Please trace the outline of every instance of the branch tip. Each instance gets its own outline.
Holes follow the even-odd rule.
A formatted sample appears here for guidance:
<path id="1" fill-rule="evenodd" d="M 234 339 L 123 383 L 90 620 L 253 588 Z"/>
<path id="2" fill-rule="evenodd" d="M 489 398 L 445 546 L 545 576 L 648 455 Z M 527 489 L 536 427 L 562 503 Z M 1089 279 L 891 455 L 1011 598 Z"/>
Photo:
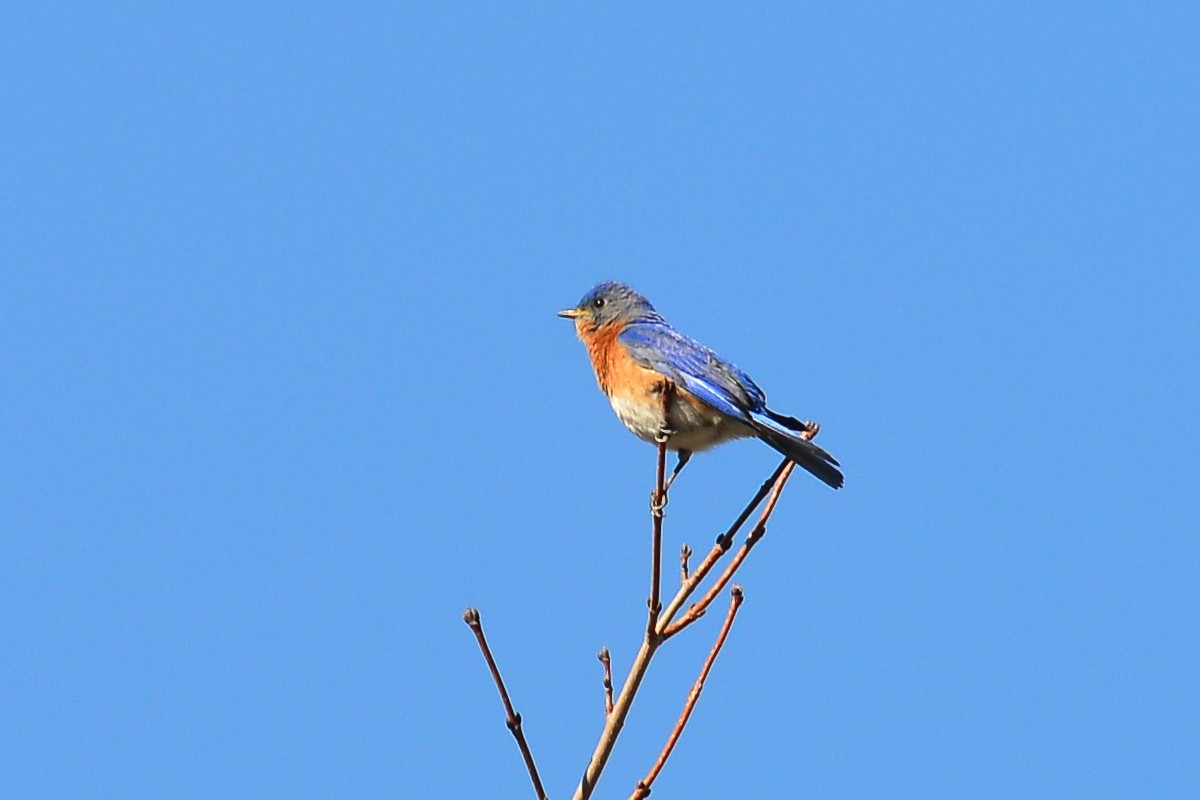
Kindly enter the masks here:
<path id="1" fill-rule="evenodd" d="M 608 647 L 602 647 L 598 654 L 598 658 L 602 665 L 603 669 L 603 674 L 602 685 L 604 690 L 605 708 L 605 713 L 606 717 L 612 714 L 614 704 L 613 697 L 613 685 L 611 667 L 611 657 Z"/>
<path id="2" fill-rule="evenodd" d="M 494 657 L 487 642 L 481 623 L 479 610 L 469 607 L 463 614 L 464 621 L 470 626 L 496 686 L 505 710 L 505 723 L 515 739 L 527 769 L 536 794 L 539 800 L 546 800 L 546 795 L 534 762 L 533 756 L 522 730 L 522 717 L 514 708 Z"/>

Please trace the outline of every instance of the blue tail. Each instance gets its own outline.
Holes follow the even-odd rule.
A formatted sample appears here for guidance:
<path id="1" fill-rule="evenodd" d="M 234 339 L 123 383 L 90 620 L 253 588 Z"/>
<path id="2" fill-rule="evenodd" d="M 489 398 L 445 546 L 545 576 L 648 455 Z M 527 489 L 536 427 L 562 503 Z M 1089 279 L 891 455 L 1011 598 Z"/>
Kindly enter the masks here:
<path id="1" fill-rule="evenodd" d="M 764 419 L 756 414 L 751 416 L 751 424 L 760 439 L 834 489 L 840 489 L 844 483 L 843 473 L 837 468 L 841 465 L 832 455 L 812 442 L 801 438 L 784 428 L 782 424 L 794 423 L 797 427 L 802 425 L 799 421 L 789 417 L 781 417 L 771 412 L 767 412 L 772 419 Z"/>

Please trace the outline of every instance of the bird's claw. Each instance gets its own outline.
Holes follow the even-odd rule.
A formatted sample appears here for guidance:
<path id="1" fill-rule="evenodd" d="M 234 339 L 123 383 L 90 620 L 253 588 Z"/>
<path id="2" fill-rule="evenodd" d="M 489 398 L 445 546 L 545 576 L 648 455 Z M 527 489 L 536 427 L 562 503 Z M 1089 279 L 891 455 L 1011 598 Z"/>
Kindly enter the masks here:
<path id="1" fill-rule="evenodd" d="M 805 440 L 811 440 L 820 432 L 820 425 L 814 421 L 808 420 L 803 422 L 804 429 L 798 433 L 799 437 Z"/>

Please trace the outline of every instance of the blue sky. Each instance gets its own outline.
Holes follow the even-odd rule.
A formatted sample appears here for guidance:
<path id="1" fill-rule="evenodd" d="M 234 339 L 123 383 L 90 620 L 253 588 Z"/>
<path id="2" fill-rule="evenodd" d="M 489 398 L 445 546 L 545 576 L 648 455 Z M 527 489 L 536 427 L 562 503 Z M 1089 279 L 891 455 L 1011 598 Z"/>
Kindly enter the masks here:
<path id="1" fill-rule="evenodd" d="M 641 289 L 675 325 L 746 368 L 780 411 L 822 422 L 821 441 L 847 469 L 841 493 L 798 475 L 741 576 L 748 598 L 691 723 L 653 796 L 1184 798 L 1200 794 L 1200 543 L 1200 326 L 1200 92 L 1195 5 L 1063 4 L 790 6 L 423 8 L 363 4 L 12 5 L 0 12 L 0 264 L 0 609 L 0 796 L 15 798 L 531 797 L 531 789 L 461 610 L 478 605 L 553 798 L 569 797 L 603 722 L 596 650 L 607 644 L 623 677 L 643 626 L 652 452 L 612 418 L 568 324 L 553 316 L 599 280 L 618 277 Z M 671 643 L 655 663 L 597 796 L 624 798 L 654 759 L 717 628 L 714 616 Z M 742 441 L 696 459 L 679 482 L 666 517 L 667 549 L 706 547 L 775 462 L 768 447 Z"/>

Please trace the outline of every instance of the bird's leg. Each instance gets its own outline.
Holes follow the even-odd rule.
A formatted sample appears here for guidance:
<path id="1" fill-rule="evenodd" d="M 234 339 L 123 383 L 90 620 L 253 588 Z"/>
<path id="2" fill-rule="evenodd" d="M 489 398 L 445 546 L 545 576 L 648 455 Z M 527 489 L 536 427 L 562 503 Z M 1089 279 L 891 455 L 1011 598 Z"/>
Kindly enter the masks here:
<path id="1" fill-rule="evenodd" d="M 664 492 L 668 491 L 683 468 L 690 459 L 692 455 L 692 451 L 686 450 L 679 450 L 677 462 L 671 474 L 664 487 Z"/>
<path id="2" fill-rule="evenodd" d="M 819 432 L 820 428 L 819 424 L 811 420 L 802 422 L 802 428 L 799 432 L 799 437 L 805 440 L 811 441 Z"/>

